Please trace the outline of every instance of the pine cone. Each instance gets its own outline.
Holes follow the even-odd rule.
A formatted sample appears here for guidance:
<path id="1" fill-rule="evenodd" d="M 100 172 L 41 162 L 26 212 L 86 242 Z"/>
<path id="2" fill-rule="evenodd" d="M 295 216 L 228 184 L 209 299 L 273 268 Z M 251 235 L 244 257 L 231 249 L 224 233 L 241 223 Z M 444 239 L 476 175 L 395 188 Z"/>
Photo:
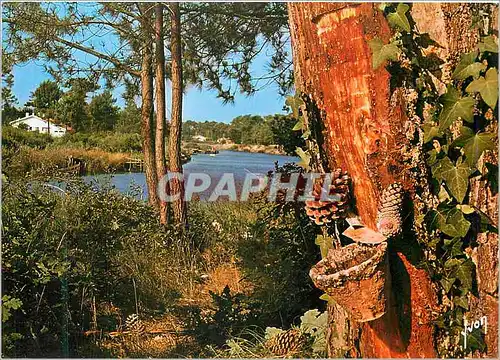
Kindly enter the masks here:
<path id="1" fill-rule="evenodd" d="M 402 229 L 401 211 L 403 202 L 403 186 L 399 183 L 392 183 L 382 192 L 377 219 L 377 228 L 380 233 L 387 237 L 392 237 L 398 235 Z"/>
<path id="2" fill-rule="evenodd" d="M 328 196 L 334 196 L 338 199 L 334 201 L 325 201 L 320 199 L 323 191 L 322 182 L 316 182 L 313 188 L 312 194 L 315 200 L 309 200 L 305 201 L 306 214 L 318 225 L 322 225 L 345 216 L 345 213 L 348 206 L 349 186 L 350 178 L 348 174 L 340 169 L 336 169 L 332 174 L 332 179 Z"/>
<path id="3" fill-rule="evenodd" d="M 145 332 L 145 327 L 144 323 L 140 320 L 138 314 L 135 314 L 135 313 L 128 316 L 125 323 L 126 327 L 126 329 L 132 333 L 134 335 L 143 335 Z"/>
<path id="4" fill-rule="evenodd" d="M 300 351 L 306 343 L 307 339 L 305 335 L 298 329 L 290 329 L 283 332 L 277 334 L 270 339 L 266 342 L 266 346 L 274 355 L 281 356 Z"/>

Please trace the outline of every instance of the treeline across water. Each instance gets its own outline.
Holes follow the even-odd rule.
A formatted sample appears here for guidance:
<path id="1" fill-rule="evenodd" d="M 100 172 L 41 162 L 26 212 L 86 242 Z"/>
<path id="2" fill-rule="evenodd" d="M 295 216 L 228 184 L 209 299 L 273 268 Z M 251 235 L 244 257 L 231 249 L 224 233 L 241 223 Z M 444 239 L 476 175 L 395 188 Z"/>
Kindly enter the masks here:
<path id="1" fill-rule="evenodd" d="M 231 142 L 236 144 L 255 145 L 280 145 L 287 154 L 293 154 L 296 147 L 303 145 L 303 140 L 299 131 L 292 130 L 297 121 L 292 115 L 275 114 L 266 116 L 252 115 L 245 115 L 236 117 L 229 124 L 212 121 L 199 122 L 191 121 L 186 121 L 183 125 L 183 139 L 187 141 L 201 139 L 205 141 L 216 142 Z"/>

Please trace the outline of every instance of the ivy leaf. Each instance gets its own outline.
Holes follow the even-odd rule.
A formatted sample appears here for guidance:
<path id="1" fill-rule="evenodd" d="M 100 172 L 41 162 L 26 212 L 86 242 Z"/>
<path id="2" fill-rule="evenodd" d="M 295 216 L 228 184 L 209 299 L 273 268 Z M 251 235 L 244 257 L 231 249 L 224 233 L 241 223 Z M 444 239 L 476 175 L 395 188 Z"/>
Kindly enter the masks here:
<path id="1" fill-rule="evenodd" d="M 442 134 L 441 133 L 438 126 L 433 125 L 435 124 L 430 123 L 426 123 L 422 126 L 424 133 L 424 144 L 427 143 L 433 139 L 433 138 L 438 137 Z"/>
<path id="2" fill-rule="evenodd" d="M 389 3 L 383 2 L 379 4 L 378 7 L 378 8 L 380 11 L 384 11 L 387 6 L 388 8 L 388 4 Z"/>
<path id="3" fill-rule="evenodd" d="M 454 304 L 455 304 L 461 307 L 466 310 L 468 310 L 469 309 L 467 297 L 465 296 L 457 296 L 456 298 L 455 296 L 453 300 Z"/>
<path id="4" fill-rule="evenodd" d="M 498 53 L 498 44 L 495 40 L 495 38 L 493 35 L 489 35 L 491 36 L 483 37 L 481 42 L 478 45 L 479 51 L 482 53 L 488 51 L 486 52 Z"/>
<path id="5" fill-rule="evenodd" d="M 474 264 L 473 264 L 471 259 L 467 259 L 455 268 L 454 274 L 460 281 L 462 286 L 462 290 L 468 289 L 466 290 L 468 290 L 472 288 L 472 277 L 474 268 Z"/>
<path id="6" fill-rule="evenodd" d="M 462 127 L 461 132 L 461 136 L 456 139 L 452 144 L 453 147 L 463 147 L 464 154 L 466 158 L 464 159 L 469 165 L 474 166 L 476 165 L 480 157 L 485 150 L 494 150 L 496 147 L 494 140 L 498 134 L 492 133 L 479 133 L 475 134 L 470 128 L 466 127 Z"/>
<path id="7" fill-rule="evenodd" d="M 472 280 L 473 276 L 474 265 L 471 259 L 459 259 L 453 258 L 446 261 L 445 265 L 444 265 L 446 269 L 451 269 L 452 276 L 453 276 L 460 280 L 462 286 L 461 287 L 462 293 L 464 293 L 472 288 Z"/>
<path id="8" fill-rule="evenodd" d="M 297 93 L 292 96 L 289 96 L 286 98 L 285 105 L 291 108 L 293 115 L 295 118 L 299 118 L 299 112 L 300 106 L 304 104 L 303 100 L 301 98 L 299 93 Z"/>
<path id="9" fill-rule="evenodd" d="M 443 248 L 448 251 L 449 251 L 449 253 L 452 257 L 455 256 L 461 255 L 463 253 L 462 248 L 462 239 L 459 237 L 455 237 L 452 239 L 445 239 L 444 242 Z"/>
<path id="10" fill-rule="evenodd" d="M 313 335 L 317 333 L 318 331 L 322 331 L 326 329 L 328 316 L 326 311 L 323 313 L 316 309 L 312 309 L 304 313 L 304 315 L 300 317 L 301 322 L 300 329 L 304 332 Z"/>
<path id="11" fill-rule="evenodd" d="M 292 131 L 299 131 L 303 129 L 304 127 L 303 119 L 301 117 L 297 122 L 292 129 Z"/>
<path id="12" fill-rule="evenodd" d="M 428 157 L 427 158 L 427 164 L 432 167 L 433 166 L 435 165 L 438 159 L 438 155 L 439 155 L 436 149 L 433 149 L 427 152 Z"/>
<path id="13" fill-rule="evenodd" d="M 315 244 L 319 246 L 322 258 L 324 258 L 327 256 L 328 252 L 329 249 L 332 248 L 333 244 L 333 238 L 328 236 L 318 235 L 317 236 L 315 242 Z"/>
<path id="14" fill-rule="evenodd" d="M 479 216 L 480 220 L 480 227 L 479 232 L 486 232 L 490 231 L 494 233 L 498 233 L 498 228 L 496 228 L 496 222 L 493 222 L 487 214 L 476 208 L 476 212 Z"/>
<path id="15" fill-rule="evenodd" d="M 397 6 L 396 12 L 390 13 L 387 15 L 387 19 L 390 24 L 394 26 L 398 27 L 406 31 L 406 32 L 410 32 L 411 30 L 409 22 L 407 16 L 406 18 L 406 13 L 409 9 L 409 6 L 405 4 L 401 3 Z"/>
<path id="16" fill-rule="evenodd" d="M 458 65 L 452 75 L 452 78 L 456 80 L 463 80 L 471 76 L 475 78 L 478 77 L 480 72 L 486 70 L 486 65 L 480 62 L 476 62 L 477 54 L 477 50 L 475 51 L 463 54 Z"/>
<path id="17" fill-rule="evenodd" d="M 471 351 L 476 350 L 485 351 L 486 347 L 486 345 L 482 335 L 482 329 L 474 329 L 472 332 L 467 335 L 467 346 Z M 461 337 L 461 341 L 463 341 L 463 337 Z"/>
<path id="18" fill-rule="evenodd" d="M 298 147 L 297 147 L 295 151 L 297 155 L 301 158 L 301 161 L 297 164 L 302 167 L 307 171 L 308 170 L 309 170 L 310 165 L 311 155 L 310 155 L 302 149 Z"/>
<path id="19" fill-rule="evenodd" d="M 441 185 L 440 188 L 440 190 L 438 194 L 438 198 L 440 203 L 450 200 L 451 200 L 451 198 L 446 190 L 444 186 Z"/>
<path id="20" fill-rule="evenodd" d="M 469 122 L 473 122 L 473 109 L 475 100 L 471 97 L 460 97 L 460 94 L 458 90 L 451 86 L 449 86 L 446 94 L 442 96 L 443 108 L 439 116 L 439 130 L 444 131 L 459 117 Z"/>
<path id="21" fill-rule="evenodd" d="M 470 227 L 471 223 L 465 219 L 462 212 L 455 208 L 447 209 L 439 208 L 432 213 L 433 217 L 430 223 L 433 228 L 437 228 L 447 235 L 454 237 L 464 237 L 467 233 Z"/>
<path id="22" fill-rule="evenodd" d="M 274 327 L 266 327 L 265 332 L 265 339 L 268 340 L 281 333 L 285 331 L 281 329 Z"/>
<path id="23" fill-rule="evenodd" d="M 498 76 L 496 68 L 491 68 L 486 72 L 485 76 L 475 80 L 468 85 L 466 89 L 467 93 L 479 92 L 484 102 L 493 109 L 495 109 L 498 97 Z"/>
<path id="24" fill-rule="evenodd" d="M 447 156 L 437 162 L 437 164 L 432 168 L 433 175 L 439 180 L 444 180 L 453 197 L 460 203 L 462 202 L 467 192 L 469 181 L 468 179 L 473 171 L 467 163 L 458 161 L 456 167 Z"/>
<path id="25" fill-rule="evenodd" d="M 471 214 L 475 212 L 475 208 L 469 205 L 456 205 L 457 208 L 462 211 L 462 213 L 466 214 L 467 215 Z"/>
<path id="26" fill-rule="evenodd" d="M 447 294 L 450 290 L 452 286 L 456 279 L 454 278 L 442 278 L 440 281 L 440 282 L 444 289 Z"/>
<path id="27" fill-rule="evenodd" d="M 327 303 L 330 299 L 329 295 L 326 293 L 322 294 L 319 298 L 320 300 L 327 301 Z"/>
<path id="28" fill-rule="evenodd" d="M 444 268 L 450 270 L 450 269 L 452 270 L 458 266 L 463 262 L 463 260 L 455 258 L 451 258 L 446 261 L 444 265 Z"/>
<path id="29" fill-rule="evenodd" d="M 376 69 L 387 60 L 397 60 L 400 52 L 400 49 L 394 44 L 390 43 L 385 45 L 379 38 L 374 38 L 368 42 L 370 47 L 372 51 L 372 65 L 374 69 Z"/>

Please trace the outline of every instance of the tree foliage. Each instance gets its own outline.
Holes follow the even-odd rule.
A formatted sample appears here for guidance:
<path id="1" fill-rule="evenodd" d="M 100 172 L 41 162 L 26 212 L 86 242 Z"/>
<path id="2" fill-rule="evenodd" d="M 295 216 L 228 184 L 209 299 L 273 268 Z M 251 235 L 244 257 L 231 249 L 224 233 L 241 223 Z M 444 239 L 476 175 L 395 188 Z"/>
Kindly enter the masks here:
<path id="1" fill-rule="evenodd" d="M 55 82 L 48 80 L 44 80 L 31 95 L 29 102 L 35 109 L 36 113 L 41 113 L 50 118 L 54 117 L 57 104 L 63 93 L 58 84 Z"/>
<path id="2" fill-rule="evenodd" d="M 88 106 L 89 108 L 89 114 L 91 118 L 92 123 L 91 127 L 92 131 L 112 130 L 116 124 L 119 114 L 119 108 L 115 104 L 117 99 L 114 99 L 110 90 L 106 90 L 101 94 L 93 96 Z"/>

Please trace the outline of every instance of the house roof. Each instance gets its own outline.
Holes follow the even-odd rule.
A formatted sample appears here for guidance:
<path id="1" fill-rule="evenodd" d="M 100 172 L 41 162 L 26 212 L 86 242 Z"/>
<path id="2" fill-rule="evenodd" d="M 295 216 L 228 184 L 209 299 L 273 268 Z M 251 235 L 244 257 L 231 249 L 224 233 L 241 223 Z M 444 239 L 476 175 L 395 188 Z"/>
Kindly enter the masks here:
<path id="1" fill-rule="evenodd" d="M 44 119 L 39 117 L 39 116 L 33 114 L 29 114 L 29 115 L 23 117 L 15 120 L 10 123 L 12 125 L 14 125 L 23 121 L 28 120 L 32 118 L 37 119 L 41 121 L 46 122 L 52 125 L 62 127 L 60 128 L 65 128 L 65 126 L 60 124 L 55 123 L 53 120 Z"/>

